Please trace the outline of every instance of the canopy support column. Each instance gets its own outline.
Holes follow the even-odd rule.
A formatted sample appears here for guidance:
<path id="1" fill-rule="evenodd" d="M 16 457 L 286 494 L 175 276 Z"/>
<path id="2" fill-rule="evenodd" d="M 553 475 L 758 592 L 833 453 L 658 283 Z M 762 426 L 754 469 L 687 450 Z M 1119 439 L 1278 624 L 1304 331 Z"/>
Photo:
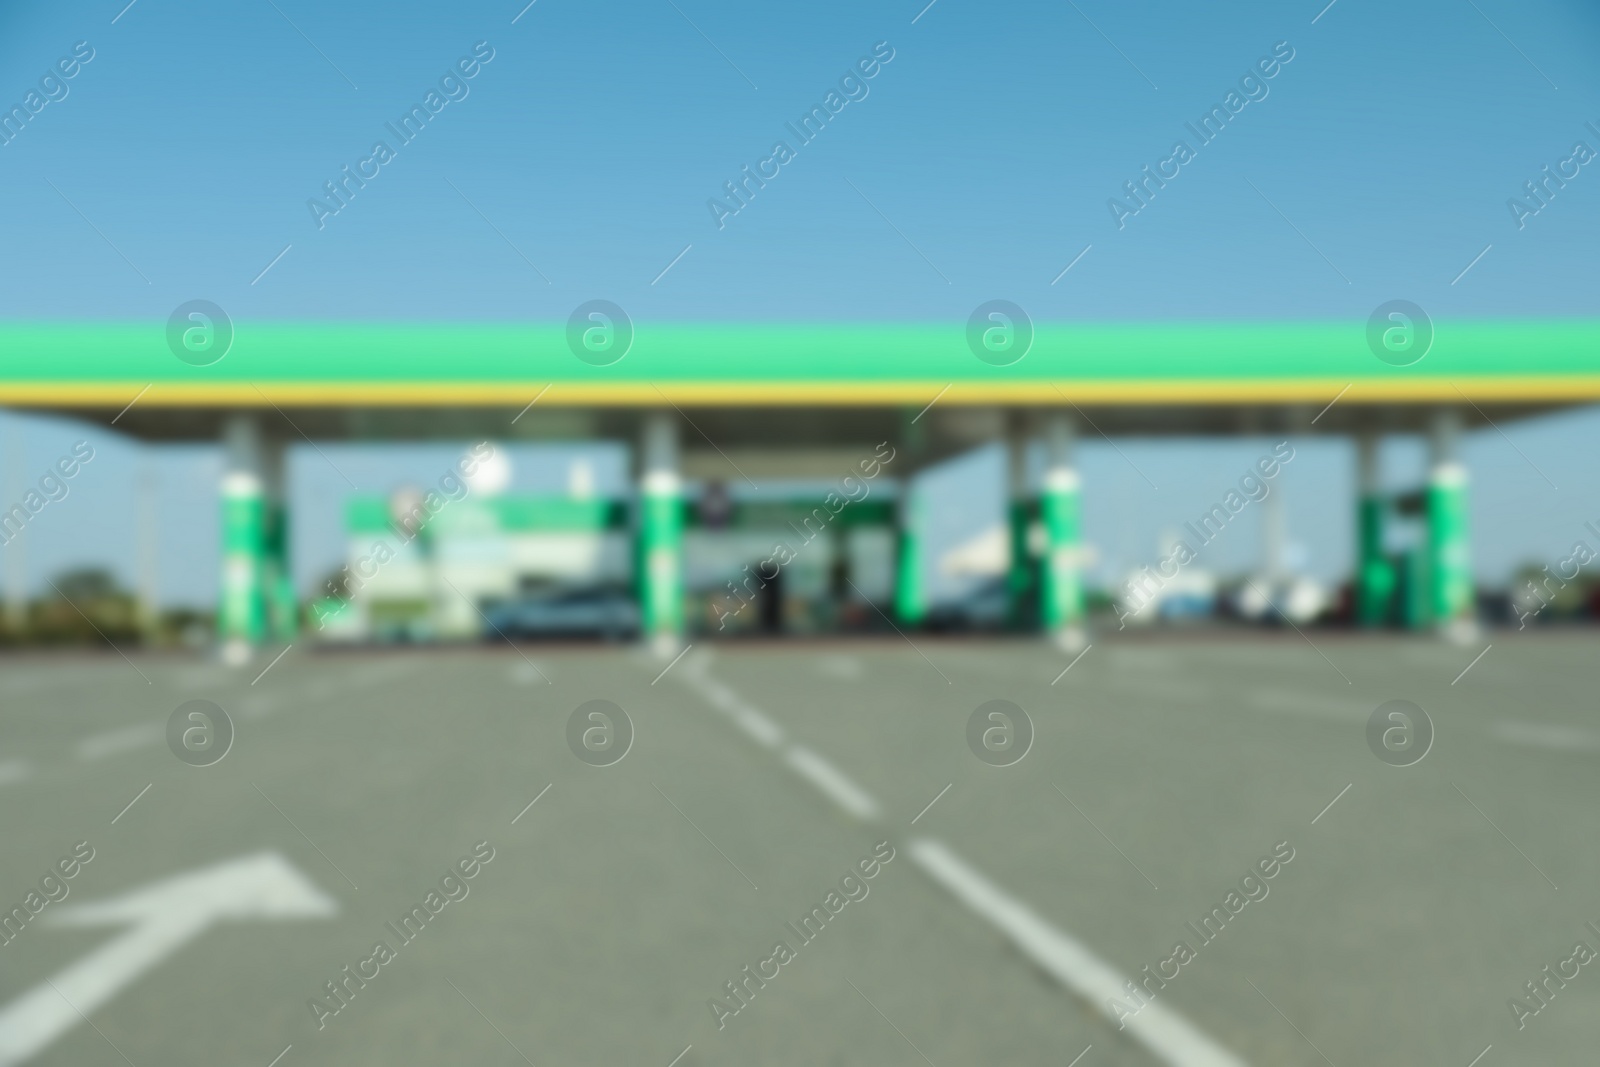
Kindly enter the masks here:
<path id="1" fill-rule="evenodd" d="M 1010 559 L 1007 580 L 1009 625 L 1018 630 L 1031 629 L 1037 620 L 1037 570 L 1030 541 L 1030 535 L 1037 510 L 1037 503 L 1028 480 L 1027 461 L 1030 441 L 1024 416 L 1018 415 L 1014 419 L 1007 443 L 1010 497 L 1008 507 Z"/>
<path id="2" fill-rule="evenodd" d="M 644 422 L 640 451 L 639 590 L 643 635 L 661 651 L 672 649 L 680 642 L 684 623 L 683 512 L 678 423 L 667 413 L 651 413 Z"/>
<path id="3" fill-rule="evenodd" d="M 298 633 L 298 606 L 289 559 L 289 527 L 286 448 L 281 441 L 268 442 L 263 450 L 264 509 L 263 514 L 263 595 L 265 600 L 267 629 L 273 641 L 292 642 Z"/>
<path id="4" fill-rule="evenodd" d="M 1431 430 L 1431 462 L 1426 497 L 1429 567 L 1432 615 L 1436 626 L 1452 637 L 1466 637 L 1474 628 L 1475 599 L 1468 534 L 1469 523 L 1466 468 L 1459 460 L 1460 412 L 1452 408 L 1435 412 Z"/>
<path id="5" fill-rule="evenodd" d="M 1354 577 L 1356 618 L 1363 627 L 1381 626 L 1389 621 L 1396 580 L 1394 569 L 1385 554 L 1385 528 L 1386 506 L 1382 493 L 1379 452 L 1380 439 L 1376 431 L 1360 431 L 1356 438 L 1357 462 L 1357 505 L 1356 560 Z"/>
<path id="6" fill-rule="evenodd" d="M 1086 641 L 1081 567 L 1082 563 L 1080 516 L 1080 479 L 1073 460 L 1074 429 L 1071 419 L 1066 414 L 1055 414 L 1048 420 L 1046 436 L 1047 463 L 1040 503 L 1040 511 L 1047 537 L 1048 550 L 1041 576 L 1040 610 L 1043 627 L 1064 649 L 1082 648 Z"/>
<path id="7" fill-rule="evenodd" d="M 222 569 L 217 629 L 226 662 L 237 664 L 248 662 L 252 647 L 262 641 L 265 629 L 264 569 L 265 546 L 265 489 L 263 477 L 264 457 L 259 427 L 253 415 L 237 414 L 230 417 L 223 428 L 225 468 L 221 489 Z"/>
<path id="8" fill-rule="evenodd" d="M 927 591 L 924 579 L 923 526 L 926 511 L 925 490 L 916 484 L 915 474 L 902 478 L 897 513 L 895 600 L 895 615 L 901 625 L 908 627 L 919 627 L 927 616 Z"/>

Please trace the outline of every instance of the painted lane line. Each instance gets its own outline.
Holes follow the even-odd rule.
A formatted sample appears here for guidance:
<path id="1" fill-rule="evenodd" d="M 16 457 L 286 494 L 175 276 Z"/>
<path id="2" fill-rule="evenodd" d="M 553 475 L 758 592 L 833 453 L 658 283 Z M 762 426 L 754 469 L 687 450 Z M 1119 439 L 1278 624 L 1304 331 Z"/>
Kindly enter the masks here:
<path id="1" fill-rule="evenodd" d="M 786 734 L 774 721 L 753 708 L 742 707 L 732 714 L 732 720 L 738 727 L 759 744 L 766 748 L 780 750 L 786 741 Z"/>
<path id="2" fill-rule="evenodd" d="M 708 681 L 700 685 L 703 697 L 717 709 L 728 714 L 736 714 L 738 710 L 748 706 L 731 690 L 717 682 Z"/>
<path id="3" fill-rule="evenodd" d="M 864 821 L 878 819 L 881 810 L 875 799 L 831 763 L 807 747 L 793 744 L 784 755 L 785 762 L 851 815 Z"/>
<path id="4" fill-rule="evenodd" d="M 1212 688 L 1189 683 L 1170 682 L 1160 679 L 1131 676 L 1116 678 L 1112 683 L 1115 687 L 1133 692 L 1136 696 L 1145 700 L 1178 703 L 1204 703 L 1214 695 Z"/>
<path id="5" fill-rule="evenodd" d="M 1245 705 L 1258 710 L 1298 717 L 1319 718 L 1350 721 L 1364 720 L 1371 715 L 1371 709 L 1363 705 L 1334 698 L 1326 698 L 1293 692 L 1289 690 L 1271 689 L 1250 692 L 1245 699 Z"/>
<path id="6" fill-rule="evenodd" d="M 817 667 L 818 671 L 825 676 L 845 681 L 854 681 L 860 679 L 864 673 L 861 663 L 858 659 L 848 656 L 827 656 L 819 661 Z"/>
<path id="7" fill-rule="evenodd" d="M 1025 956 L 1115 1024 L 1117 1020 L 1107 1002 L 1125 995 L 1129 980 L 1075 939 L 1055 927 L 965 863 L 944 844 L 932 838 L 914 838 L 905 846 L 914 863 L 958 900 L 1002 932 Z M 1150 1002 L 1125 1022 L 1125 1031 L 1163 1062 L 1174 1067 L 1243 1067 L 1243 1061 L 1211 1040 L 1184 1017 L 1160 1002 Z"/>
<path id="8" fill-rule="evenodd" d="M 1079 942 L 1050 924 L 961 861 L 946 845 L 932 838 L 914 838 L 906 844 L 915 864 L 960 902 L 1006 935 L 1019 949 L 1067 989 L 1088 1000 L 1093 1009 L 1117 1022 L 1107 1005 L 1110 998 L 1123 996 L 1128 981 Z M 1124 1029 L 1171 1067 L 1245 1067 L 1244 1062 L 1212 1041 L 1177 1012 L 1151 1002 Z M 879 808 L 874 799 L 826 760 L 798 743 L 783 753 L 785 762 L 847 811 L 864 820 L 876 819 Z M 687 669 L 681 675 L 709 700 L 743 705 L 733 690 L 705 674 L 704 660 Z"/>
<path id="9" fill-rule="evenodd" d="M 1563 751 L 1600 751 L 1600 733 L 1573 727 L 1519 720 L 1504 720 L 1494 724 L 1490 730 L 1491 735 L 1504 742 L 1525 746 Z"/>
<path id="10" fill-rule="evenodd" d="M 54 688 L 59 684 L 59 680 L 47 673 L 30 675 L 20 674 L 9 679 L 6 684 L 7 695 L 13 697 L 28 692 L 33 692 L 46 688 Z"/>
<path id="11" fill-rule="evenodd" d="M 280 855 L 266 851 L 142 886 L 113 899 L 65 906 L 44 918 L 51 928 L 121 926 L 130 928 L 0 1008 L 0 1067 L 16 1067 L 37 1055 L 144 974 L 216 924 L 223 921 L 325 918 L 337 914 L 337 905 Z"/>
<path id="12" fill-rule="evenodd" d="M 685 666 L 681 673 L 688 683 L 698 690 L 702 698 L 729 717 L 738 728 L 763 747 L 774 750 L 781 749 L 786 739 L 786 734 L 776 722 L 746 703 L 728 687 L 704 674 L 704 660 L 696 660 Z M 698 663 L 700 667 L 689 666 Z"/>
<path id="13" fill-rule="evenodd" d="M 871 821 L 879 818 L 882 809 L 871 795 L 825 758 L 805 746 L 797 744 L 785 748 L 786 734 L 776 722 L 744 701 L 728 686 L 708 676 L 703 666 L 693 671 L 686 667 L 681 676 L 718 710 L 726 714 L 737 727 L 764 748 L 780 752 L 788 765 L 847 813 L 860 820 Z"/>
<path id="14" fill-rule="evenodd" d="M 239 704 L 239 714 L 241 718 L 259 718 L 272 714 L 278 710 L 281 703 L 277 696 L 257 693 L 242 697 Z"/>
<path id="15" fill-rule="evenodd" d="M 77 760 L 94 761 L 117 753 L 160 741 L 164 736 L 164 729 L 160 724 L 147 723 L 93 734 L 76 745 L 75 753 Z"/>

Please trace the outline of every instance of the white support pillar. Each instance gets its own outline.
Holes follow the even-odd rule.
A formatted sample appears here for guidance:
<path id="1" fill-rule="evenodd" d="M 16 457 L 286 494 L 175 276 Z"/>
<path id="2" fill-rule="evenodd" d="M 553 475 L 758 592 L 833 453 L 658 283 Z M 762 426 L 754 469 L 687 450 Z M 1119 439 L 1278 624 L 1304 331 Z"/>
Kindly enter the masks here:
<path id="1" fill-rule="evenodd" d="M 1041 578 L 1040 610 L 1043 627 L 1068 651 L 1083 648 L 1086 641 L 1081 566 L 1080 481 L 1073 457 L 1074 425 L 1069 415 L 1058 413 L 1051 416 L 1046 425 L 1047 461 L 1040 506 L 1048 547 Z"/>
<path id="2" fill-rule="evenodd" d="M 1443 407 L 1434 414 L 1431 429 L 1431 462 L 1426 493 L 1430 598 L 1435 625 L 1449 638 L 1465 641 L 1476 637 L 1475 599 L 1468 534 L 1469 524 L 1466 469 L 1458 457 L 1462 418 L 1459 409 Z"/>
<path id="3" fill-rule="evenodd" d="M 230 415 L 224 427 L 225 470 L 221 488 L 223 552 L 220 600 L 216 625 L 225 661 L 238 666 L 249 661 L 252 648 L 262 640 L 265 630 L 265 603 L 263 593 L 265 534 L 265 493 L 261 436 L 255 416 L 247 414 Z"/>
<path id="4" fill-rule="evenodd" d="M 673 654 L 681 643 L 684 621 L 682 488 L 678 421 L 671 413 L 657 412 L 645 418 L 640 446 L 640 496 L 638 568 L 640 605 L 644 637 L 660 652 Z"/>

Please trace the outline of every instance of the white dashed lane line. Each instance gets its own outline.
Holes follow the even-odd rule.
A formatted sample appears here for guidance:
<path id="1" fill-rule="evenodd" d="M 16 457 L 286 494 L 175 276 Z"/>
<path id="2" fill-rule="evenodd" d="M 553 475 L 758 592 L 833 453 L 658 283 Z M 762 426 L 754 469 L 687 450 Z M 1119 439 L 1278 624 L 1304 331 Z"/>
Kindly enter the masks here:
<path id="1" fill-rule="evenodd" d="M 839 769 L 809 748 L 795 744 L 785 754 L 784 759 L 794 770 L 809 781 L 842 808 L 858 819 L 868 821 L 878 818 L 881 812 L 876 800 L 855 784 Z"/>
<path id="2" fill-rule="evenodd" d="M 1002 934 L 1041 969 L 1113 1023 L 1119 1022 L 1108 1004 L 1124 994 L 1131 981 L 1073 937 L 1060 930 L 963 861 L 947 846 L 932 837 L 911 838 L 906 847 L 915 865 L 935 883 Z M 852 818 L 872 824 L 882 819 L 882 810 L 875 798 L 824 757 L 803 744 L 786 744 L 782 728 L 709 673 L 709 656 L 687 660 L 678 675 L 704 699 L 764 747 L 778 752 L 790 768 Z M 1151 1001 L 1122 1030 L 1166 1064 L 1176 1067 L 1244 1067 L 1244 1061 L 1222 1048 L 1178 1012 Z"/>
<path id="3" fill-rule="evenodd" d="M 1067 988 L 1097 1008 L 1112 999 L 1126 996 L 1127 979 L 1078 941 L 1040 917 L 1025 904 L 1006 893 L 934 838 L 916 838 L 907 843 L 907 851 L 918 867 L 980 917 L 996 927 L 1033 962 Z M 1219 1046 L 1181 1015 L 1152 1000 L 1127 1022 L 1126 1031 L 1167 1063 L 1187 1067 L 1243 1067 L 1243 1061 Z"/>
<path id="4" fill-rule="evenodd" d="M 341 678 L 323 678 L 311 682 L 300 696 L 290 697 L 280 693 L 268 694 L 249 692 L 227 700 L 239 718 L 252 719 L 268 716 L 283 709 L 287 700 L 291 706 L 303 706 L 311 702 L 324 702 L 343 692 L 401 682 L 417 668 L 412 664 L 375 664 L 356 668 Z M 165 737 L 165 721 L 134 724 L 97 732 L 81 738 L 72 748 L 75 759 L 82 762 L 93 762 L 118 754 L 137 750 L 162 742 Z M 194 690 L 204 681 L 235 680 L 240 676 L 210 669 L 189 671 L 179 676 L 176 682 L 178 688 Z M 0 762 L 0 785 L 13 779 L 7 778 L 6 763 Z"/>
<path id="5" fill-rule="evenodd" d="M 93 761 L 121 752 L 142 747 L 160 741 L 164 735 L 163 725 L 155 723 L 143 723 L 137 725 L 119 728 L 90 735 L 79 742 L 75 749 L 75 755 L 79 760 Z"/>
<path id="6" fill-rule="evenodd" d="M 1253 709 L 1290 717 L 1304 717 L 1346 721 L 1365 721 L 1374 709 L 1358 702 L 1336 698 L 1331 698 L 1282 689 L 1252 690 L 1246 697 L 1246 704 Z"/>
<path id="7" fill-rule="evenodd" d="M 1600 751 L 1600 732 L 1562 725 L 1521 720 L 1502 720 L 1492 726 L 1490 732 L 1497 740 L 1522 746 L 1561 751 L 1588 752 Z"/>
<path id="8" fill-rule="evenodd" d="M 733 721 L 756 742 L 768 748 L 779 749 L 784 743 L 786 736 L 781 728 L 767 716 L 751 708 L 741 708 L 732 713 Z"/>

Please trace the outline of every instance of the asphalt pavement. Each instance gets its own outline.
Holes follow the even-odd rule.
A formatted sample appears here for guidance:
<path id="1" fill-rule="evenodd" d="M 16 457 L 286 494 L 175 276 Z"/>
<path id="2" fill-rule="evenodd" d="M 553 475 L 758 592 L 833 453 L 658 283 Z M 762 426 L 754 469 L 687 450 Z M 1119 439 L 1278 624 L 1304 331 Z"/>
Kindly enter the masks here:
<path id="1" fill-rule="evenodd" d="M 0 1064 L 305 1064 L 1079 1064 L 1589 1064 L 1600 1036 L 1600 983 L 1574 949 L 1599 946 L 1600 862 L 1593 844 L 1600 785 L 1592 637 L 1488 633 L 1479 643 L 1294 633 L 1099 638 L 1079 656 L 1039 642 L 932 639 L 695 645 L 676 661 L 633 648 L 535 646 L 357 652 L 271 649 L 242 671 L 198 658 L 65 654 L 0 660 L 1 907 L 12 917 L 0 947 Z"/>

